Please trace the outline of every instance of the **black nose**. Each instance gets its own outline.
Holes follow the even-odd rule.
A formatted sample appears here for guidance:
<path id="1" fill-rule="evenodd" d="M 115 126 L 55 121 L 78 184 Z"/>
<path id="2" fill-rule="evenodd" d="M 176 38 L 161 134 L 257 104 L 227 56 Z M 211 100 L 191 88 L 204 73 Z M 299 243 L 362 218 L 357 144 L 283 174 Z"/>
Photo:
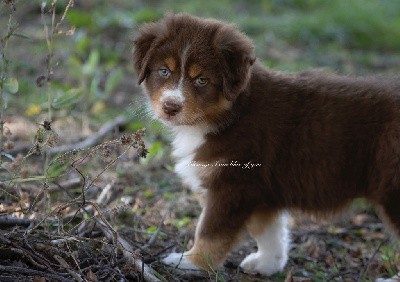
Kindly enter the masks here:
<path id="1" fill-rule="evenodd" d="M 180 112 L 182 108 L 182 104 L 178 102 L 170 101 L 165 101 L 163 104 L 162 108 L 165 113 L 171 116 L 173 116 Z"/>

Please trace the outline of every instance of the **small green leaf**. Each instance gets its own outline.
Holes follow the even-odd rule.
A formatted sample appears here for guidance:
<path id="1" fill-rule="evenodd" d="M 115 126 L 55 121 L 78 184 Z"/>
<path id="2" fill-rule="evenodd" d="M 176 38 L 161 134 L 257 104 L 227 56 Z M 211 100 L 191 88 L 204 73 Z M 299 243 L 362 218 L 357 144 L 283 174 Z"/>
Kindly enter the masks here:
<path id="1" fill-rule="evenodd" d="M 11 94 L 14 94 L 18 92 L 19 86 L 18 80 L 15 78 L 7 78 L 4 83 L 4 87 L 5 91 L 6 91 Z"/>
<path id="2" fill-rule="evenodd" d="M 155 193 L 154 192 L 152 189 L 147 189 L 143 194 L 144 198 L 149 199 L 153 198 Z"/>
<path id="3" fill-rule="evenodd" d="M 88 59 L 86 63 L 83 65 L 82 72 L 87 75 L 92 75 L 97 69 L 98 64 L 100 59 L 100 54 L 98 50 L 92 50 L 90 54 Z"/>
<path id="4" fill-rule="evenodd" d="M 52 103 L 52 107 L 55 109 L 59 109 L 71 106 L 79 102 L 80 100 L 80 96 L 82 92 L 81 89 L 77 89 L 75 88 L 69 90 L 65 92 L 60 91 L 58 97 L 55 98 Z"/>
<path id="5" fill-rule="evenodd" d="M 151 226 L 147 228 L 147 231 L 151 233 L 152 233 L 156 232 L 158 228 L 156 227 L 158 226 Z"/>
<path id="6" fill-rule="evenodd" d="M 184 227 L 188 225 L 189 222 L 190 224 L 190 218 L 188 217 L 182 217 L 184 218 L 175 221 L 174 224 L 177 228 L 179 228 Z"/>
<path id="7" fill-rule="evenodd" d="M 66 172 L 66 171 L 69 166 L 69 164 L 67 163 L 62 163 L 56 162 L 49 166 L 47 173 L 49 178 L 53 178 L 57 177 Z"/>
<path id="8" fill-rule="evenodd" d="M 31 40 L 32 38 L 24 34 L 20 33 L 13 33 L 12 36 L 19 37 L 19 38 Z"/>
<path id="9" fill-rule="evenodd" d="M 82 11 L 77 9 L 73 9 L 69 11 L 68 12 L 67 17 L 70 23 L 78 28 L 83 27 L 92 27 L 93 25 L 93 17 L 91 13 L 84 11 Z"/>
<path id="10" fill-rule="evenodd" d="M 105 86 L 105 90 L 104 92 L 106 96 L 110 95 L 112 91 L 116 88 L 121 81 L 123 77 L 123 71 L 119 68 L 117 68 L 110 73 L 106 81 Z"/>

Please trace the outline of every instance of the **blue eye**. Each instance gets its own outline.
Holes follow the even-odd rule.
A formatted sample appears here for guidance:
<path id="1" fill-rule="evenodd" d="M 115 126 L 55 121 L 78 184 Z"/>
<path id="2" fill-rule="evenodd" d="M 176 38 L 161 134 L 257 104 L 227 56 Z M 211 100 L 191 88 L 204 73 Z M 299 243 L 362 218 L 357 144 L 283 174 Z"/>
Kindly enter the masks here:
<path id="1" fill-rule="evenodd" d="M 171 72 L 170 71 L 168 68 L 163 68 L 159 69 L 159 75 L 165 78 L 168 78 Z"/>
<path id="2" fill-rule="evenodd" d="M 206 85 L 208 83 L 208 79 L 204 77 L 200 76 L 201 77 L 197 77 L 195 81 L 196 86 L 197 86 L 201 87 Z"/>

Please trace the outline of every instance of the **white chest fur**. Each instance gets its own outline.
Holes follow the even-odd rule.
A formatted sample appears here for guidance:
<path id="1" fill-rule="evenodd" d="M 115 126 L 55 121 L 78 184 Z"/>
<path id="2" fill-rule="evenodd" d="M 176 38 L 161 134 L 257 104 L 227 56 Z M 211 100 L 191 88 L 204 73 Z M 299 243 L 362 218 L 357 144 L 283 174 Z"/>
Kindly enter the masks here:
<path id="1" fill-rule="evenodd" d="M 173 128 L 175 138 L 172 144 L 173 146 L 173 156 L 176 158 L 177 162 L 175 166 L 175 171 L 182 179 L 184 184 L 189 186 L 193 191 L 201 189 L 201 181 L 199 176 L 200 174 L 201 167 L 197 166 L 193 164 L 193 159 L 196 153 L 196 149 L 200 147 L 205 141 L 204 137 L 205 133 L 204 129 L 198 127 L 188 126 L 181 126 Z"/>

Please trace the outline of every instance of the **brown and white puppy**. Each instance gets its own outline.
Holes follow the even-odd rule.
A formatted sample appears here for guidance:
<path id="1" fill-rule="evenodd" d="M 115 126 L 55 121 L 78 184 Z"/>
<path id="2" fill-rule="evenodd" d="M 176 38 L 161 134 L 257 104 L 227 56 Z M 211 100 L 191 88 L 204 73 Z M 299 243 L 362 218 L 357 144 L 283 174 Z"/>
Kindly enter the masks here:
<path id="1" fill-rule="evenodd" d="M 396 235 L 400 235 L 400 85 L 397 81 L 353 78 L 310 72 L 295 74 L 279 73 L 266 69 L 256 62 L 251 41 L 233 26 L 219 21 L 179 14 L 167 15 L 162 21 L 142 25 L 134 42 L 134 64 L 155 116 L 174 132 L 173 153 L 177 160 L 176 171 L 192 189 L 205 191 L 203 209 L 196 231 L 193 249 L 183 254 L 172 253 L 164 259 L 164 263 L 190 269 L 211 269 L 220 264 L 246 229 L 258 243 L 258 251 L 246 257 L 241 264 L 244 271 L 269 275 L 283 269 L 288 259 L 289 237 L 286 212 L 294 209 L 324 215 L 340 211 L 356 198 L 362 197 L 371 201 Z"/>

